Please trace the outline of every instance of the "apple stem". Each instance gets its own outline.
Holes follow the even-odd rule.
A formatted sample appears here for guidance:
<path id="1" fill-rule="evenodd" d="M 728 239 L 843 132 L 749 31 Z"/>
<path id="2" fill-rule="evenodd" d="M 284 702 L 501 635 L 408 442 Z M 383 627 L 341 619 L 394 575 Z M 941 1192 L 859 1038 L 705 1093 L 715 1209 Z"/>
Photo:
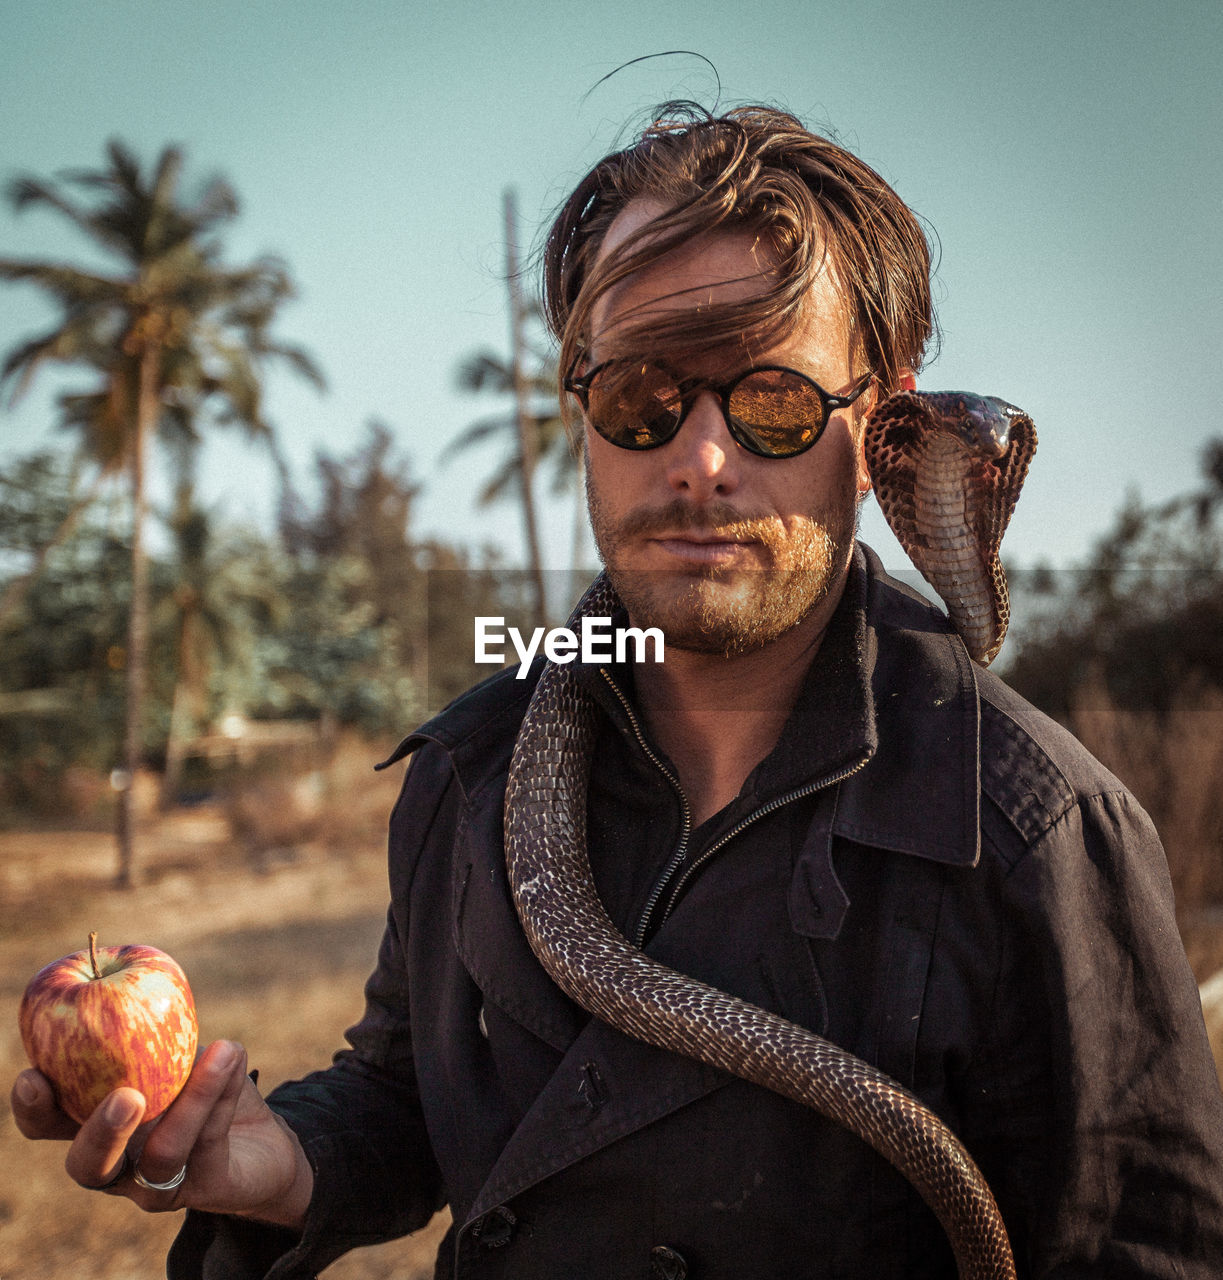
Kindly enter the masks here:
<path id="1" fill-rule="evenodd" d="M 94 979 L 100 979 L 102 975 L 99 968 L 97 952 L 97 941 L 98 935 L 96 931 L 91 931 L 89 935 L 89 941 L 90 961 Z"/>

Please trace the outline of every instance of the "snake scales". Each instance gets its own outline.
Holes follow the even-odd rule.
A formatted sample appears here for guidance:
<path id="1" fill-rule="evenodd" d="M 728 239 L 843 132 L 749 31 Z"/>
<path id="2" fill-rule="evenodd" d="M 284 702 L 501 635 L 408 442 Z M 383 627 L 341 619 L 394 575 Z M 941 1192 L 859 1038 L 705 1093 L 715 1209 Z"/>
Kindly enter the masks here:
<path id="1" fill-rule="evenodd" d="M 902 391 L 880 405 L 871 415 L 866 432 L 866 451 L 879 506 L 905 552 L 947 605 L 949 615 L 973 657 L 987 666 L 1001 648 L 1009 620 L 1009 594 L 998 552 L 1037 444 L 1034 424 L 1025 413 L 1002 400 L 959 392 L 925 393 Z"/>
<path id="2" fill-rule="evenodd" d="M 1006 1231 L 989 1188 L 961 1142 L 923 1103 L 870 1065 L 798 1025 L 662 966 L 628 943 L 611 922 L 594 890 L 586 849 L 586 793 L 596 725 L 594 705 L 573 680 L 570 667 L 549 663 L 540 678 L 517 738 L 505 800 L 505 846 L 510 886 L 529 944 L 549 975 L 579 1006 L 630 1036 L 723 1069 L 813 1108 L 867 1141 L 911 1182 L 944 1226 L 963 1280 L 1013 1280 L 1015 1271 Z M 973 657 L 988 663 L 1001 645 L 1010 611 L 997 549 L 1036 444 L 1031 420 L 1003 401 L 962 394 L 901 392 L 875 410 L 867 427 L 867 454 L 882 509 L 902 545 L 943 598 Z M 609 583 L 600 575 L 573 615 L 610 616 L 617 602 Z"/>

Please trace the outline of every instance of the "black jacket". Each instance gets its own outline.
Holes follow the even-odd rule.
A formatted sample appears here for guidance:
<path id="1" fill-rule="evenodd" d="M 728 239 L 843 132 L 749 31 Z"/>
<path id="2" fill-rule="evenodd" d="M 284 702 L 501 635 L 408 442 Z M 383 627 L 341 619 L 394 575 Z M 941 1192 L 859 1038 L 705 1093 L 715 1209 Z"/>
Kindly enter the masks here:
<path id="1" fill-rule="evenodd" d="M 1223 1110 L 1194 984 L 1178 939 L 1165 862 L 1155 831 L 1133 799 L 1073 738 L 972 663 L 941 615 L 859 552 L 844 597 L 778 745 L 726 810 L 689 832 L 684 801 L 632 712 L 631 673 L 590 669 L 581 674 L 604 709 L 587 816 L 593 874 L 613 920 L 657 959 L 823 1034 L 891 1074 L 938 1112 L 966 1144 L 996 1193 L 1023 1277 L 1216 1277 L 1223 1274 Z M 438 1275 L 511 1280 L 794 1277 L 952 1277 L 956 1271 L 938 1223 L 905 1182 L 864 1144 L 805 1108 L 711 1069 L 640 1044 L 585 1016 L 551 983 L 528 949 L 508 894 L 502 855 L 502 802 L 510 753 L 532 684 L 508 672 L 480 685 L 402 743 L 392 760 L 416 752 L 391 823 L 389 920 L 363 1018 L 333 1068 L 276 1091 L 270 1101 L 302 1137 L 318 1181 L 304 1237 L 193 1213 L 171 1256 L 170 1277 L 307 1277 L 346 1249 L 414 1229 L 447 1201 L 456 1220 L 439 1256 Z"/>

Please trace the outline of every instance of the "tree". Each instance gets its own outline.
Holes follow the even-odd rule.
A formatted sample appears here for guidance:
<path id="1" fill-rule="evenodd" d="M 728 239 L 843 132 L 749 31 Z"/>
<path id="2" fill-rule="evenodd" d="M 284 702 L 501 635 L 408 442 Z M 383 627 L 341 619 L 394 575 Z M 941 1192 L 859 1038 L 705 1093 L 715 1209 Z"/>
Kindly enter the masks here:
<path id="1" fill-rule="evenodd" d="M 45 529 L 41 536 L 29 547 L 29 562 L 25 570 L 8 580 L 0 594 L 0 636 L 10 626 L 30 588 L 42 572 L 49 556 L 73 534 L 82 518 L 97 499 L 106 481 L 112 477 L 112 470 L 99 466 L 83 494 L 79 491 L 79 476 L 75 467 L 69 481 L 69 502 L 52 521 L 42 520 Z"/>
<path id="2" fill-rule="evenodd" d="M 1166 503 L 1148 507 L 1132 494 L 1115 517 L 1113 529 L 1098 541 L 1085 569 L 1055 575 L 1041 570 L 1034 575 L 1036 614 L 1018 632 L 1004 675 L 1019 691 L 1053 716 L 1066 721 L 1083 689 L 1099 689 L 1124 710 L 1164 716 L 1189 687 L 1223 688 L 1223 507 L 1223 440 L 1208 441 L 1202 455 L 1200 485 Z M 1027 584 L 1021 574 L 1015 583 L 1021 593 Z"/>
<path id="3" fill-rule="evenodd" d="M 347 455 L 316 453 L 318 500 L 313 507 L 291 491 L 281 515 L 280 533 L 291 563 L 281 593 L 291 601 L 292 628 L 274 625 L 266 631 L 267 686 L 293 698 L 274 710 L 326 715 L 371 734 L 402 732 L 404 725 L 438 709 L 491 672 L 473 663 L 473 617 L 504 615 L 513 626 L 529 627 L 532 614 L 524 584 L 497 571 L 496 566 L 436 540 L 417 540 L 411 533 L 412 509 L 419 490 L 407 458 L 396 450 L 390 427 L 371 420 L 365 441 Z"/>
<path id="4" fill-rule="evenodd" d="M 497 438 L 508 441 L 510 448 L 477 495 L 477 504 L 484 507 L 524 492 L 524 451 L 520 443 L 525 432 L 533 472 L 542 464 L 551 466 L 553 493 L 572 491 L 575 496 L 573 536 L 573 566 L 576 572 L 581 558 L 586 515 L 582 482 L 582 457 L 570 444 L 557 399 L 557 370 L 555 352 L 538 342 L 528 342 L 522 335 L 523 347 L 516 362 L 503 360 L 494 352 L 482 349 L 463 359 L 457 370 L 458 388 L 473 394 L 514 395 L 514 409 L 509 413 L 482 418 L 468 425 L 448 446 L 444 459 Z M 538 306 L 527 311 L 526 322 L 541 320 Z"/>
<path id="5" fill-rule="evenodd" d="M 277 343 L 269 333 L 276 311 L 294 292 L 285 265 L 269 257 L 242 268 L 224 267 L 215 231 L 237 214 L 237 198 L 227 182 L 214 177 L 192 203 L 180 198 L 181 150 L 167 146 L 147 174 L 123 143 L 111 141 L 105 169 L 63 173 L 56 184 L 25 176 L 12 181 L 8 194 L 17 211 L 42 205 L 64 216 L 115 263 L 115 270 L 92 270 L 59 262 L 0 259 L 0 279 L 31 284 L 48 294 L 61 310 L 52 329 L 26 340 L 9 353 L 0 370 L 0 383 L 12 382 L 16 399 L 47 362 L 86 366 L 96 378 L 92 389 L 60 398 L 61 423 L 77 432 L 83 452 L 103 471 L 125 470 L 131 492 L 131 593 L 126 651 L 126 713 L 120 758 L 128 785 L 120 790 L 117 812 L 118 884 L 132 884 L 135 861 L 131 782 L 141 758 L 148 633 L 148 563 L 145 545 L 147 452 L 151 438 L 159 430 L 196 438 L 205 422 L 238 424 L 257 437 L 271 434 L 260 403 L 264 361 L 278 356 L 321 387 L 320 373 L 304 351 Z"/>
<path id="6" fill-rule="evenodd" d="M 161 791 L 162 808 L 168 807 L 179 793 L 187 750 L 192 739 L 213 720 L 219 694 L 221 706 L 233 705 L 231 686 L 241 684 L 251 665 L 246 637 L 282 622 L 285 613 L 268 548 L 256 535 L 219 526 L 214 511 L 200 505 L 195 488 L 196 444 L 187 443 L 175 450 L 178 475 L 173 506 L 166 519 L 174 556 L 161 575 L 165 587 L 158 595 L 152 614 L 154 642 L 161 638 L 164 652 L 157 663 L 163 672 L 172 672 Z"/>
<path id="7" fill-rule="evenodd" d="M 39 808 L 48 793 L 44 783 L 75 763 L 98 769 L 113 765 L 113 744 L 121 731 L 123 707 L 121 666 L 128 596 L 130 553 L 126 532 L 126 501 L 116 492 L 113 502 L 88 509 L 46 559 L 43 571 L 13 617 L 17 624 L 3 638 L 4 661 L 0 665 L 0 795 L 19 805 Z M 0 467 L 0 572 L 10 585 L 39 553 L 76 501 L 72 464 L 63 455 L 45 450 Z"/>
<path id="8" fill-rule="evenodd" d="M 278 629 L 269 638 L 269 676 L 287 700 L 277 710 L 294 714 L 321 714 L 369 733 L 397 732 L 423 712 L 417 675 L 426 577 L 417 564 L 417 548 L 410 531 L 413 504 L 419 490 L 407 459 L 396 451 L 392 431 L 384 422 L 369 421 L 365 441 L 347 455 L 337 456 L 320 449 L 314 458 L 319 494 L 315 508 L 290 491 L 281 512 L 280 533 L 289 561 L 282 592 L 291 603 L 292 626 Z"/>
<path id="9" fill-rule="evenodd" d="M 516 491 L 522 507 L 528 555 L 528 567 L 535 594 L 536 626 L 545 624 L 546 603 L 533 484 L 537 464 L 549 455 L 556 464 L 556 488 L 561 489 L 581 476 L 581 458 L 569 449 L 557 399 L 557 369 L 554 349 L 529 337 L 528 328 L 537 328 L 542 317 L 538 304 L 527 303 L 522 295 L 518 262 L 516 208 L 512 190 L 505 193 L 506 272 L 509 292 L 510 350 L 508 361 L 489 351 L 480 351 L 464 360 L 458 371 L 459 388 L 473 392 L 493 392 L 514 397 L 510 414 L 475 422 L 453 442 L 447 453 L 461 451 L 496 435 L 505 435 L 513 443 L 506 459 L 480 493 L 478 503 L 485 506 Z M 574 553 L 578 556 L 584 517 L 584 506 L 575 526 Z"/>

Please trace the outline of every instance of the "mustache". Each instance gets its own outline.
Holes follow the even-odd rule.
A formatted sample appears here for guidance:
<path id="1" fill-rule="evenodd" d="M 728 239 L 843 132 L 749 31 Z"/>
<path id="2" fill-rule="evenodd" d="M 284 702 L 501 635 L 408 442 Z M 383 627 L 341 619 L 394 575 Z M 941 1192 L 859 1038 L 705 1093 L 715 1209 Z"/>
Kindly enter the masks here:
<path id="1" fill-rule="evenodd" d="M 715 502 L 700 507 L 681 500 L 677 500 L 662 507 L 639 507 L 629 512 L 618 524 L 618 537 L 678 533 L 694 530 L 707 534 L 725 535 L 730 538 L 769 541 L 776 531 L 776 518 L 759 513 L 745 513 L 725 502 Z"/>

